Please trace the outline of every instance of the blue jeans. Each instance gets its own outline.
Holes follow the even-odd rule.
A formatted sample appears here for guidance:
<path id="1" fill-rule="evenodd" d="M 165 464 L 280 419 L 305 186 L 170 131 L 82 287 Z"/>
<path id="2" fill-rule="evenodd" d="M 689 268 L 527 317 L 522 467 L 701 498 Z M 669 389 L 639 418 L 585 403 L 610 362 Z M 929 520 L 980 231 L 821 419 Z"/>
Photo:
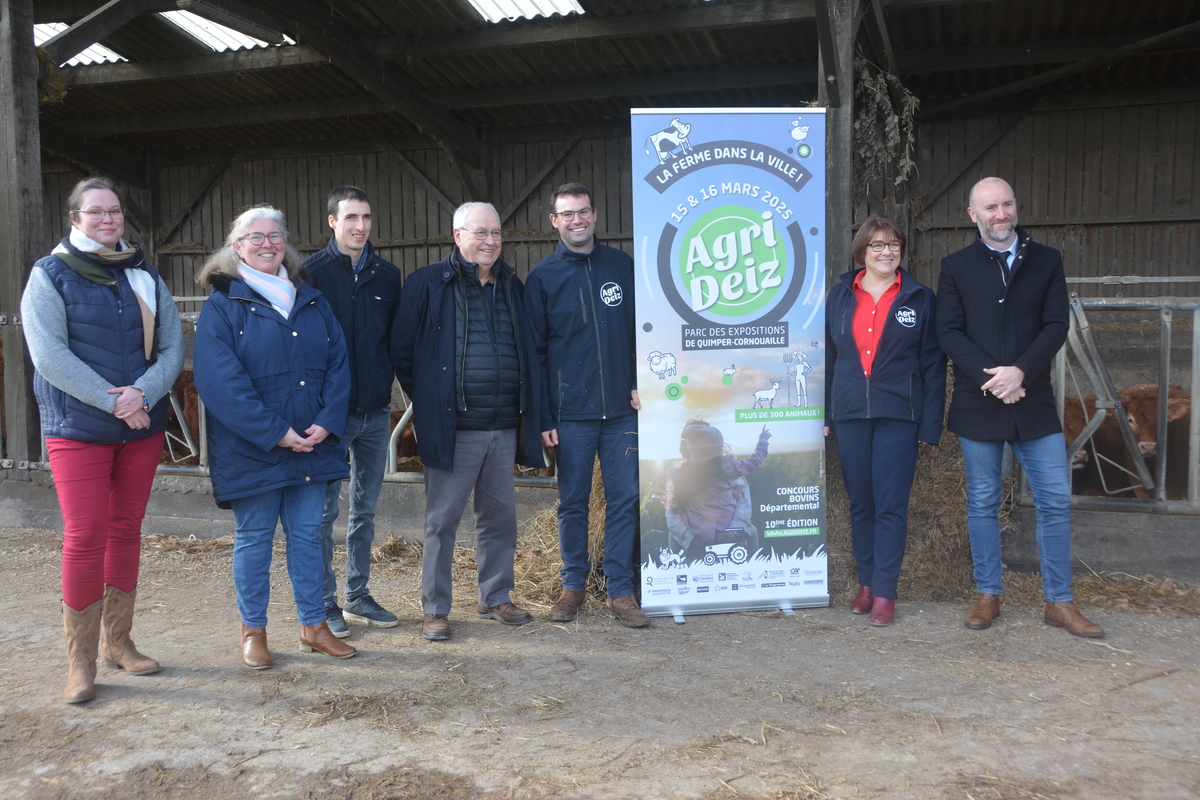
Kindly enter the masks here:
<path id="1" fill-rule="evenodd" d="M 909 500 L 918 457 L 917 424 L 911 421 L 890 419 L 860 419 L 835 422 L 843 478 L 849 496 L 852 528 L 852 548 L 858 569 L 860 586 L 871 587 L 874 596 L 894 600 L 906 544 Z"/>
<path id="2" fill-rule="evenodd" d="M 326 489 L 324 481 L 287 487 L 231 501 L 236 521 L 236 533 L 233 557 L 233 571 L 239 611 L 244 625 L 265 628 L 270 594 L 270 571 L 274 536 L 277 523 L 281 523 L 286 537 L 287 570 L 291 581 L 298 620 L 305 625 L 315 625 L 325 620 L 324 606 L 321 600 L 321 570 L 320 515 Z"/>
<path id="3" fill-rule="evenodd" d="M 563 420 L 557 426 L 559 443 L 555 450 L 560 500 L 558 511 L 563 587 L 567 590 L 584 590 L 590 566 L 588 554 L 588 516 L 594 461 L 599 456 L 606 501 L 605 516 L 605 547 L 602 567 L 606 578 L 608 598 L 617 598 L 634 593 L 635 571 L 634 558 L 639 494 L 638 471 L 638 435 L 636 415 L 625 415 L 614 419 L 600 420 Z"/>
<path id="4" fill-rule="evenodd" d="M 385 409 L 366 415 L 349 414 L 343 438 L 348 447 L 350 461 L 349 510 L 346 540 L 347 556 L 345 594 L 347 603 L 369 593 L 368 586 L 371 550 L 375 534 L 375 510 L 386 467 L 388 442 L 390 437 L 390 411 Z M 332 565 L 333 541 L 333 524 L 339 513 L 339 496 L 343 481 L 337 480 L 328 483 L 321 526 L 321 539 L 324 563 L 324 582 L 323 599 L 326 606 L 336 603 L 337 580 Z"/>
<path id="5" fill-rule="evenodd" d="M 1071 601 L 1071 564 L 1070 476 L 1065 443 L 1060 433 L 1034 439 L 1008 442 L 1024 470 L 1032 492 L 1037 512 L 1037 537 L 1044 594 L 1048 602 Z M 974 576 L 979 593 L 1003 594 L 998 512 L 1001 499 L 1001 475 L 1004 441 L 979 441 L 960 437 L 966 471 L 968 500 L 968 529 L 974 564 Z"/>

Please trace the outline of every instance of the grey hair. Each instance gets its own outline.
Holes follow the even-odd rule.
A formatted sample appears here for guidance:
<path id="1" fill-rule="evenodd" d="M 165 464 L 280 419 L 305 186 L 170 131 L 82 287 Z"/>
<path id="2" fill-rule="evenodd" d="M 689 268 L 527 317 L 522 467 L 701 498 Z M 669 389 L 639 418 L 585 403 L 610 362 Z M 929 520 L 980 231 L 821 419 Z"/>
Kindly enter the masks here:
<path id="1" fill-rule="evenodd" d="M 454 230 L 461 230 L 465 224 L 467 217 L 472 210 L 479 209 L 485 209 L 491 211 L 499 221 L 499 214 L 495 207 L 491 203 L 483 202 L 473 201 L 464 203 L 455 210 L 452 223 Z"/>
<path id="2" fill-rule="evenodd" d="M 210 257 L 195 278 L 196 282 L 204 286 L 211 286 L 210 277 L 218 273 L 227 275 L 234 278 L 238 277 L 238 266 L 243 262 L 233 246 L 247 234 L 250 227 L 258 220 L 268 219 L 274 222 L 284 236 L 285 244 L 283 263 L 287 271 L 288 278 L 294 282 L 304 277 L 304 271 L 300 268 L 301 259 L 288 240 L 289 236 L 283 213 L 266 203 L 248 208 L 232 221 L 224 246 Z"/>

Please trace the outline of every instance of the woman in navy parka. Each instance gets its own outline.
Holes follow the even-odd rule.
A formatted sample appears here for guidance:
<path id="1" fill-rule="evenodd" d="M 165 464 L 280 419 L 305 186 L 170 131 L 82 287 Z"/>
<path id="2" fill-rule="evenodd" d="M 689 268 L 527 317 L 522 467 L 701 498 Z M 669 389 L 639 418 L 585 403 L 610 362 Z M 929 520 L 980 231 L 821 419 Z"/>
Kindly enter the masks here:
<path id="1" fill-rule="evenodd" d="M 219 506 L 233 509 L 237 525 L 233 564 L 238 606 L 242 619 L 242 659 L 247 667 L 260 670 L 273 664 L 265 641 L 272 546 L 276 524 L 281 522 L 287 541 L 287 566 L 299 620 L 301 652 L 317 650 L 340 659 L 355 655 L 356 650 L 336 639 L 327 627 L 322 597 L 324 573 L 320 529 L 327 482 L 344 478 L 349 473 L 341 437 L 347 416 L 350 378 L 343 332 L 324 297 L 300 278 L 299 258 L 289 244 L 282 214 L 268 205 L 249 209 L 233 221 L 225 247 L 209 259 L 196 281 L 213 289 L 198 320 L 195 337 L 194 370 L 196 388 L 208 412 L 208 439 L 214 496 Z"/>
<path id="2" fill-rule="evenodd" d="M 869 613 L 871 625 L 889 626 L 894 619 L 896 590 L 906 542 L 908 502 L 916 466 L 918 441 L 937 446 L 941 436 L 945 398 L 946 359 L 936 341 L 934 293 L 899 267 L 905 253 L 905 237 L 897 224 L 875 214 L 865 221 L 852 243 L 854 259 L 863 269 L 846 273 L 828 294 L 827 307 L 826 419 L 836 430 L 843 477 L 850 500 L 853 549 L 859 572 L 860 591 L 850 606 L 853 613 Z"/>

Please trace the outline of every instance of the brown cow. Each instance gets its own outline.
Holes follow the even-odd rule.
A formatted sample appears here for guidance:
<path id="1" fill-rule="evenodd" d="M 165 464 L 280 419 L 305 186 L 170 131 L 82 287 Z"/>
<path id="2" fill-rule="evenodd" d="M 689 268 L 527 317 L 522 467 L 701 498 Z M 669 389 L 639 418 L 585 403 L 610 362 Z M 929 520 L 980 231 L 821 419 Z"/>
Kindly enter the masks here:
<path id="1" fill-rule="evenodd" d="M 1108 413 L 1088 444 L 1078 452 L 1072 464 L 1075 493 L 1101 496 L 1107 494 L 1122 494 L 1131 490 L 1113 491 L 1137 480 L 1104 461 L 1091 458 L 1089 447 L 1097 453 L 1137 474 L 1135 459 L 1128 449 L 1116 420 Z M 1168 400 L 1168 458 L 1167 499 L 1179 499 L 1185 495 L 1187 460 L 1187 424 L 1191 397 L 1179 386 L 1170 386 Z M 1142 455 L 1149 459 L 1157 453 L 1157 439 L 1158 386 L 1153 384 L 1144 384 L 1118 390 L 1118 396 L 1135 440 Z M 1083 408 L 1089 417 L 1095 414 L 1095 394 L 1082 398 L 1065 398 L 1064 419 L 1064 437 L 1068 445 L 1081 433 L 1085 422 Z M 1147 498 L 1153 495 L 1145 488 L 1136 488 L 1137 497 Z M 1147 464 L 1154 475 L 1153 461 Z"/>

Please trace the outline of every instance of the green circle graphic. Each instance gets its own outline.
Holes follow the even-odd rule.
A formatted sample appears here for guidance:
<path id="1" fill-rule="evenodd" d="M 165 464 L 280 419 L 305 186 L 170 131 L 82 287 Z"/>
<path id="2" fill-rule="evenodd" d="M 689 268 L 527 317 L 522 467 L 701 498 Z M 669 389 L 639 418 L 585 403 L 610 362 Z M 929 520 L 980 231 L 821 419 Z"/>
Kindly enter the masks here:
<path id="1" fill-rule="evenodd" d="M 679 244 L 677 276 L 680 294 L 692 310 L 717 317 L 744 318 L 754 314 L 770 304 L 788 285 L 788 237 L 778 224 L 778 215 L 769 209 L 757 210 L 738 205 L 727 205 L 712 209 L 698 218 L 683 235 Z"/>

